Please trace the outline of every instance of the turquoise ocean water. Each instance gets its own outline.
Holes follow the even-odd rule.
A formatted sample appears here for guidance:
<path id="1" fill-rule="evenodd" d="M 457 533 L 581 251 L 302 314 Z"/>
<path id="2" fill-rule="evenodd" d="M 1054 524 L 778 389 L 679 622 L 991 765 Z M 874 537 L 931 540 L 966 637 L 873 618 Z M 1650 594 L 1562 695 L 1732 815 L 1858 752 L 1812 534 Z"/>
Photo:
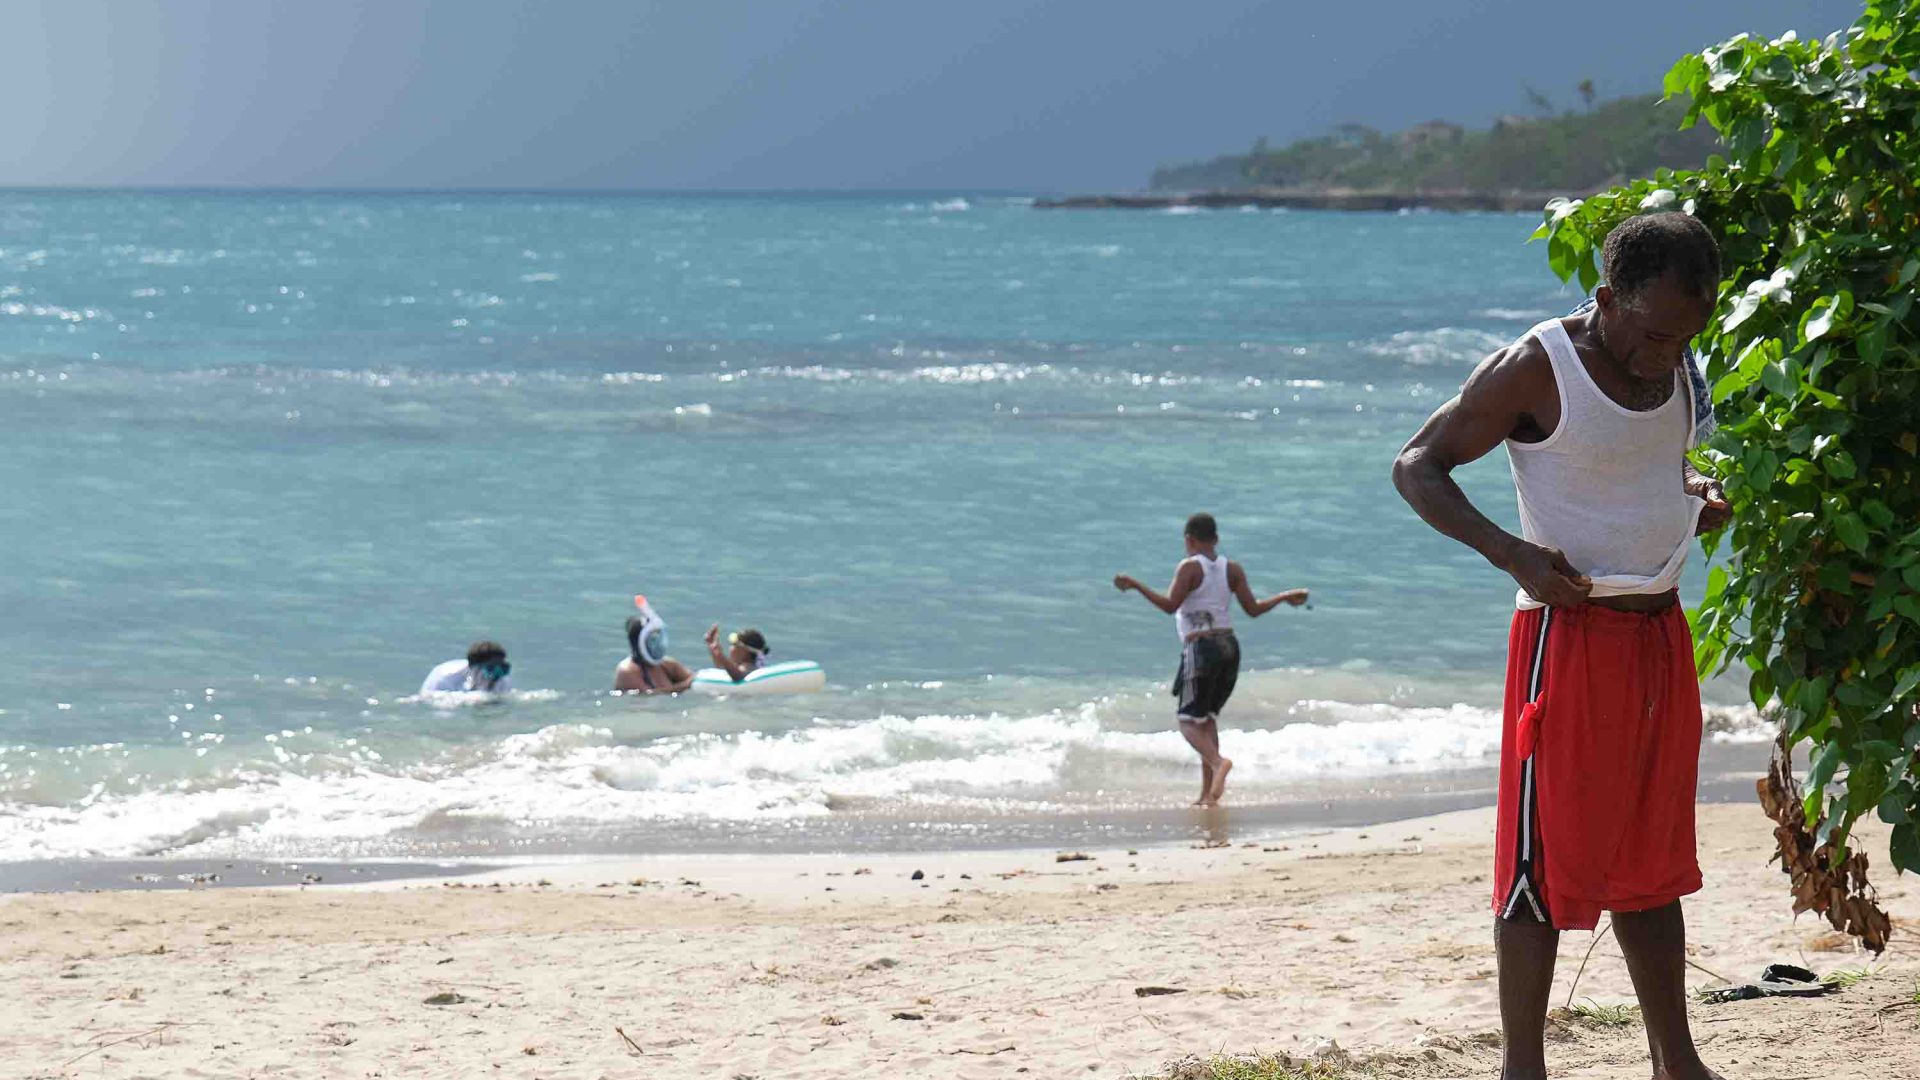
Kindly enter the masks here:
<path id="1" fill-rule="evenodd" d="M 1241 625 L 1246 669 L 1226 727 L 1243 803 L 1484 771 L 1494 752 L 1510 582 L 1414 520 L 1387 482 L 1392 453 L 1483 354 L 1578 299 L 1548 274 L 1525 215 L 1045 212 L 1006 196 L 5 193 L 0 203 L 0 859 L 164 854 L 301 857 L 844 842 L 864 829 L 975 842 L 1002 824 L 1117 818 L 1183 804 L 1197 772 L 1170 719 L 1176 644 L 1170 621 L 1108 583 L 1121 570 L 1160 584 L 1172 574 L 1187 513 L 1209 509 L 1260 592 L 1307 585 L 1315 604 Z M 807 697 L 647 702 L 606 696 L 632 594 L 644 591 L 670 622 L 676 656 L 696 662 L 708 623 L 761 627 L 780 658 L 824 663 L 831 687 Z M 424 671 L 482 636 L 508 645 L 520 694 L 497 705 L 445 707 L 411 697 Z M 1466 477 L 1485 509 L 1513 521 L 1504 457 L 1496 454 Z"/>

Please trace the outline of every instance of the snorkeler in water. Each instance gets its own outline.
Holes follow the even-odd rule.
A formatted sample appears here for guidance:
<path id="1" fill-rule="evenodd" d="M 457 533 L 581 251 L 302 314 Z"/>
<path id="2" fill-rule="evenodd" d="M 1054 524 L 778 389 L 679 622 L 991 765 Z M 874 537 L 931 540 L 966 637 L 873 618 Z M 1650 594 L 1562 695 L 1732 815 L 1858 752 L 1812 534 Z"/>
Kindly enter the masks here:
<path id="1" fill-rule="evenodd" d="M 625 626 L 629 649 L 628 656 L 621 660 L 614 673 L 614 691 L 646 694 L 671 694 L 683 692 L 692 685 L 694 674 L 691 669 L 666 654 L 668 639 L 665 622 L 653 610 L 644 596 L 635 595 L 634 601 L 639 614 L 628 618 Z"/>
<path id="2" fill-rule="evenodd" d="M 480 692 L 506 694 L 513 688 L 509 676 L 511 669 L 504 647 L 492 640 L 473 643 L 464 659 L 453 659 L 435 666 L 422 683 L 419 693 Z"/>

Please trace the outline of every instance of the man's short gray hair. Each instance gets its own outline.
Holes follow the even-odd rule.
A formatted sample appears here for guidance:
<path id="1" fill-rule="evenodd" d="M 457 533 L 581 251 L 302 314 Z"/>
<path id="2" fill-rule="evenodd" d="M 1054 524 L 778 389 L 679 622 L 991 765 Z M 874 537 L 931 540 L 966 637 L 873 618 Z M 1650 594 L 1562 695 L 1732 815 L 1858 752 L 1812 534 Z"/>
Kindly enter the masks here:
<path id="1" fill-rule="evenodd" d="M 1711 304 L 1717 295 L 1721 272 L 1720 253 L 1714 237 L 1700 220 L 1684 212 L 1662 212 L 1634 216 L 1613 229 L 1604 240 L 1602 255 L 1604 278 L 1618 299 L 1629 307 L 1636 307 L 1652 285 L 1671 275 L 1686 292 Z"/>

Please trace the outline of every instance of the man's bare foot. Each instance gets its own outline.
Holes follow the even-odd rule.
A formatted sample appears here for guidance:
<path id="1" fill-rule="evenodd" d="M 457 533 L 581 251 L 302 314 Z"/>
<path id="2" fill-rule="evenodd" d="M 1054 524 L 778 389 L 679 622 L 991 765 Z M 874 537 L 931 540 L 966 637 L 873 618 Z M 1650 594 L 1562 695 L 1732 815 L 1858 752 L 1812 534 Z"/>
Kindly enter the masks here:
<path id="1" fill-rule="evenodd" d="M 1233 761 L 1222 756 L 1215 771 L 1213 783 L 1208 799 L 1209 805 L 1218 805 L 1223 797 L 1226 780 L 1233 767 Z"/>

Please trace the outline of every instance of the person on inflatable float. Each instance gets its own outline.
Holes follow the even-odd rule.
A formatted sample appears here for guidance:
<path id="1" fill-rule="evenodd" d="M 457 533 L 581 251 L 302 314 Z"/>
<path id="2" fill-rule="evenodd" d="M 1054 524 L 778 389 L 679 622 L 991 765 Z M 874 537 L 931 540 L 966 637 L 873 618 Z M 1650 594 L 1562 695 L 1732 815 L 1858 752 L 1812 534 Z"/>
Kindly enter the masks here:
<path id="1" fill-rule="evenodd" d="M 634 601 L 639 614 L 627 619 L 625 626 L 630 654 L 617 665 L 614 675 L 614 691 L 650 694 L 670 694 L 683 692 L 692 685 L 694 674 L 691 669 L 666 654 L 668 639 L 665 622 L 651 608 L 644 596 L 636 595 Z"/>
<path id="2" fill-rule="evenodd" d="M 747 628 L 728 636 L 728 650 L 722 651 L 719 642 L 720 627 L 715 623 L 707 632 L 704 639 L 715 667 L 723 669 L 736 684 L 744 680 L 748 675 L 766 665 L 771 651 L 763 634 L 756 629 Z"/>

